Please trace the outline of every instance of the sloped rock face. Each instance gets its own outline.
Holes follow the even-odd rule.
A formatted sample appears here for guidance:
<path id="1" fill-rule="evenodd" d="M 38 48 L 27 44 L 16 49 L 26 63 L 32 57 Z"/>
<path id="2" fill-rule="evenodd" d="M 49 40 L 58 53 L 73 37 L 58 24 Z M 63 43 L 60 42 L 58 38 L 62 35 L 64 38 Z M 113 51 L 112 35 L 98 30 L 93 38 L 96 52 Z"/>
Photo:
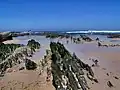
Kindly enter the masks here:
<path id="1" fill-rule="evenodd" d="M 91 67 L 84 63 L 79 59 L 77 57 L 75 54 L 71 55 L 66 49 L 63 44 L 59 43 L 52 42 L 51 41 L 50 46 L 52 53 L 52 65 L 51 63 L 52 68 L 53 80 L 53 84 L 56 89 L 57 90 L 85 90 L 89 89 L 87 82 L 84 76 L 85 74 L 84 75 L 84 70 L 86 70 L 92 78 L 93 76 L 94 78 L 94 74 L 91 68 Z"/>

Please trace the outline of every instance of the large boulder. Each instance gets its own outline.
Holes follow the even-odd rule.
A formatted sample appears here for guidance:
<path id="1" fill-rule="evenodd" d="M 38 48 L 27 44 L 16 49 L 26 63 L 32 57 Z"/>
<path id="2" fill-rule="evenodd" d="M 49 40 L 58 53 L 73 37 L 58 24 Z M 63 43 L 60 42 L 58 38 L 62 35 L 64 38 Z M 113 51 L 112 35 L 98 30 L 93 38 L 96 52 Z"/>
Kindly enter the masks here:
<path id="1" fill-rule="evenodd" d="M 25 62 L 25 66 L 27 70 L 33 70 L 37 68 L 37 64 L 34 62 L 28 59 L 26 59 Z"/>

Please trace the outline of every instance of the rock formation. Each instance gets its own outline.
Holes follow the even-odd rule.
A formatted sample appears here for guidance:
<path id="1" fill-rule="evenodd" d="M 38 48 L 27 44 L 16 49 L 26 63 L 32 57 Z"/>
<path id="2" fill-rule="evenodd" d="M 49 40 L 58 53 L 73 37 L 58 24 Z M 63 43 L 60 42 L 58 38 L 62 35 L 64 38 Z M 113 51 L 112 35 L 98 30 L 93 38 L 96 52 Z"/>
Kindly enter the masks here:
<path id="1" fill-rule="evenodd" d="M 83 40 L 89 42 L 93 41 L 91 38 L 85 35 L 80 35 Z"/>
<path id="2" fill-rule="evenodd" d="M 29 40 L 27 46 L 28 46 L 34 50 L 35 52 L 35 49 L 39 49 L 40 47 L 40 46 L 39 42 L 36 42 L 36 41 L 32 39 L 33 40 Z"/>
<path id="3" fill-rule="evenodd" d="M 108 80 L 107 84 L 110 88 L 113 87 L 113 84 L 109 81 Z"/>
<path id="4" fill-rule="evenodd" d="M 0 43 L 2 43 L 4 41 L 8 40 L 12 40 L 12 34 L 8 32 L 4 33 L 0 33 Z"/>
<path id="5" fill-rule="evenodd" d="M 83 63 L 75 54 L 75 52 L 72 56 L 68 51 L 64 46 L 64 45 L 58 42 L 59 43 L 52 42 L 51 41 L 50 46 L 52 53 L 52 65 L 51 63 L 52 68 L 53 80 L 53 84 L 56 89 L 57 90 L 85 90 L 89 89 L 87 82 L 84 76 L 85 76 L 85 75 L 84 71 L 88 72 L 89 75 L 94 81 L 93 76 L 94 78 L 94 74 L 91 68 L 88 64 Z M 96 79 L 95 81 L 97 82 Z"/>
<path id="6" fill-rule="evenodd" d="M 36 64 L 31 61 L 26 59 L 31 56 L 32 56 L 32 55 L 35 51 L 35 50 L 40 48 L 40 44 L 34 40 L 30 40 L 30 42 L 29 40 L 27 46 L 20 45 L 18 44 L 19 45 L 15 44 L 10 44 L 6 45 L 8 44 L 4 44 L 0 45 L 3 47 L 0 47 L 1 51 L 4 51 L 0 54 L 4 55 L 8 55 L 3 57 L 5 58 L 2 58 L 2 61 L 0 63 L 0 74 L 4 74 L 4 73 L 8 67 L 9 68 L 10 68 L 14 66 L 23 62 L 23 63 L 27 63 L 26 64 L 27 69 L 31 69 L 35 68 Z M 27 65 L 30 64 L 30 66 Z"/>
<path id="7" fill-rule="evenodd" d="M 25 65 L 27 70 L 33 70 L 37 68 L 37 64 L 34 62 L 28 59 L 25 60 Z"/>

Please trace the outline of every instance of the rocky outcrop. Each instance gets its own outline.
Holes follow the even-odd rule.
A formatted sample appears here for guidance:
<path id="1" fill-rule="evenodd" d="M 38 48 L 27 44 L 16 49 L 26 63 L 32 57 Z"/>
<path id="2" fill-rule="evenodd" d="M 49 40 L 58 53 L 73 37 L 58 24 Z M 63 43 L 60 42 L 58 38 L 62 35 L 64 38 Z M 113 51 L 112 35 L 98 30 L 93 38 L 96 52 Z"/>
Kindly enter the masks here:
<path id="1" fill-rule="evenodd" d="M 7 40 L 12 40 L 13 38 L 12 39 L 12 34 L 8 32 L 9 33 L 5 32 L 7 33 L 0 33 L 0 43 Z"/>
<path id="2" fill-rule="evenodd" d="M 120 38 L 120 34 L 111 34 L 106 37 L 108 38 Z"/>
<path id="3" fill-rule="evenodd" d="M 0 63 L 0 71 L 1 73 L 5 71 L 6 71 L 7 68 L 10 68 L 17 64 L 21 64 L 20 63 L 25 61 L 25 58 L 29 57 L 30 54 L 31 56 L 31 51 L 33 53 L 29 47 L 23 46 L 25 47 L 20 47 L 16 49 L 13 53 L 14 54 L 12 54 L 9 56 L 4 60 Z"/>
<path id="4" fill-rule="evenodd" d="M 21 47 L 23 45 L 17 44 L 7 44 L 1 43 L 0 46 L 0 62 L 4 61 L 7 57 L 11 55 L 15 50 L 17 48 Z"/>
<path id="5" fill-rule="evenodd" d="M 108 80 L 107 84 L 110 88 L 113 87 L 113 84 L 109 81 Z"/>
<path id="6" fill-rule="evenodd" d="M 83 40 L 89 42 L 93 41 L 91 38 L 85 35 L 80 35 Z"/>
<path id="7" fill-rule="evenodd" d="M 31 39 L 30 41 L 29 39 L 27 46 L 28 46 L 33 50 L 35 51 L 35 49 L 39 49 L 40 47 L 40 43 L 35 41 L 36 40 Z"/>
<path id="8" fill-rule="evenodd" d="M 51 39 L 58 38 L 62 38 L 60 39 L 65 38 L 70 38 L 70 35 L 66 34 L 53 33 L 46 33 L 43 35 L 46 35 L 46 38 L 53 38 Z"/>
<path id="9" fill-rule="evenodd" d="M 37 68 L 37 64 L 34 62 L 28 59 L 26 59 L 25 62 L 25 66 L 27 70 L 33 70 Z"/>
<path id="10" fill-rule="evenodd" d="M 34 66 L 35 64 L 32 61 L 27 60 L 28 57 L 32 56 L 32 54 L 35 52 L 36 49 L 40 48 L 40 44 L 37 42 L 36 41 L 32 40 L 28 42 L 28 46 L 20 46 L 20 47 L 18 47 L 16 46 L 16 48 L 15 47 L 13 47 L 14 45 L 10 45 L 10 48 L 13 48 L 9 50 L 13 50 L 10 52 L 11 54 L 10 54 L 8 56 L 3 59 L 3 61 L 0 63 L 0 73 L 3 74 L 6 71 L 7 68 L 11 68 L 12 67 L 23 62 L 24 63 L 24 62 L 27 63 L 26 65 L 27 65 L 28 69 L 32 67 L 32 70 L 34 67 L 32 67 L 32 66 L 30 67 L 30 66 L 28 66 L 28 63 L 30 63 L 30 65 L 33 65 Z M 6 45 L 3 45 L 4 48 Z M 5 51 L 5 50 L 2 50 Z M 9 46 L 9 45 L 8 45 Z M 8 48 L 9 49 L 9 48 Z M 26 60 L 27 60 L 27 61 Z"/>
<path id="11" fill-rule="evenodd" d="M 105 44 L 98 42 L 98 47 L 113 47 L 120 46 L 120 44 L 116 44 L 108 43 L 110 44 L 107 43 Z"/>
<path id="12" fill-rule="evenodd" d="M 58 42 L 59 43 L 52 42 L 51 41 L 50 46 L 52 53 L 52 65 L 51 63 L 52 68 L 53 80 L 53 84 L 56 89 L 57 90 L 85 90 L 89 89 L 89 87 L 86 80 L 84 76 L 87 75 L 83 72 L 85 71 L 88 72 L 88 73 L 93 79 L 94 75 L 94 74 L 91 68 L 88 64 L 83 63 L 75 54 L 75 52 L 72 56 L 68 51 L 64 46 L 64 45 Z"/>

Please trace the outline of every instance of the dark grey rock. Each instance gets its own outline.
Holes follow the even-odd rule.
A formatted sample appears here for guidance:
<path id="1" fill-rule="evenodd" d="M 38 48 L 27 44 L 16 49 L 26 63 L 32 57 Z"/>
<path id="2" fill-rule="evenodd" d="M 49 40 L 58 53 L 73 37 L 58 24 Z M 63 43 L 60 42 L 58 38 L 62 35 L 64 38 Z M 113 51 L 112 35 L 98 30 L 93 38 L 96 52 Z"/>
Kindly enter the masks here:
<path id="1" fill-rule="evenodd" d="M 25 60 L 25 65 L 27 70 L 33 70 L 37 68 L 37 64 L 34 62 L 28 59 Z"/>
<path id="2" fill-rule="evenodd" d="M 113 84 L 109 81 L 108 80 L 107 84 L 110 88 L 113 87 Z"/>
<path id="3" fill-rule="evenodd" d="M 24 70 L 25 68 L 26 67 L 23 67 L 19 68 L 19 70 Z"/>

